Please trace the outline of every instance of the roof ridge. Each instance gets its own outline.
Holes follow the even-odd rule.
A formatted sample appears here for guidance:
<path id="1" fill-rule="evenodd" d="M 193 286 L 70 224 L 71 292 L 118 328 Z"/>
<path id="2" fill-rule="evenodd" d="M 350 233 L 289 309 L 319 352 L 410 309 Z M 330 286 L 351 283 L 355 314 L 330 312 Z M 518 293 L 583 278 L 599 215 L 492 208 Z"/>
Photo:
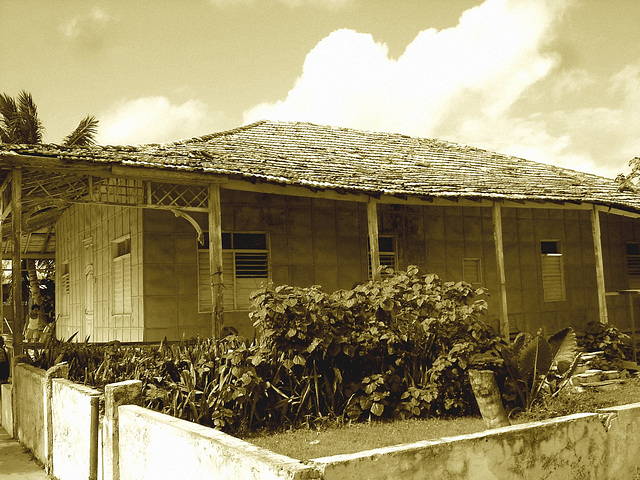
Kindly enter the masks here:
<path id="1" fill-rule="evenodd" d="M 230 129 L 212 133 L 201 136 L 178 140 L 170 142 L 162 143 L 161 146 L 173 146 L 182 145 L 199 142 L 205 142 L 215 138 L 218 138 L 234 134 L 242 131 L 247 130 L 254 128 L 259 125 L 268 122 L 265 120 L 260 120 L 255 122 Z"/>

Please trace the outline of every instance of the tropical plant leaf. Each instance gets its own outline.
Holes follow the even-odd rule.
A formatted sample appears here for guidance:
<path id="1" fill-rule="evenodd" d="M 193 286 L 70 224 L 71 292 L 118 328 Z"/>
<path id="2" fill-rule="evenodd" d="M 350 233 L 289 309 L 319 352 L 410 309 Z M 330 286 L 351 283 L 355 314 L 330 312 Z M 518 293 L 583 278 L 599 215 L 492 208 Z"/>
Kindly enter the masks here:
<path id="1" fill-rule="evenodd" d="M 549 342 L 541 336 L 537 335 L 527 344 L 521 350 L 518 358 L 519 362 L 519 370 L 526 382 L 532 376 L 537 376 L 541 374 L 546 374 L 549 370 L 552 364 L 552 351 Z"/>
<path id="2" fill-rule="evenodd" d="M 68 146 L 84 146 L 93 145 L 96 143 L 95 138 L 99 121 L 93 116 L 88 116 L 81 120 L 75 130 L 64 139 L 63 145 Z"/>
<path id="3" fill-rule="evenodd" d="M 570 326 L 551 336 L 548 341 L 551 347 L 552 353 L 552 365 L 557 366 L 558 374 L 562 375 L 570 369 L 575 360 L 578 349 L 577 341 L 575 332 Z"/>

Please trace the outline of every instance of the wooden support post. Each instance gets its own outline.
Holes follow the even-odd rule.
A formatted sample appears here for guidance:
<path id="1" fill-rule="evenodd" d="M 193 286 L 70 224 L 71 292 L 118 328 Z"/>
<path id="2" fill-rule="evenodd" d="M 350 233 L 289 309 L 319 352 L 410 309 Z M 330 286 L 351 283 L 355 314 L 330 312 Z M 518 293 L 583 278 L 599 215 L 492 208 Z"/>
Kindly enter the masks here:
<path id="1" fill-rule="evenodd" d="M 4 275 L 3 264 L 3 257 L 4 247 L 2 233 L 2 227 L 4 208 L 5 208 L 4 201 L 4 191 L 0 189 L 0 269 L 2 269 L 2 275 Z M 5 319 L 4 310 L 4 294 L 2 282 L 0 279 L 0 322 L 2 322 L 2 327 L 0 328 L 0 332 L 4 332 Z"/>
<path id="2" fill-rule="evenodd" d="M 630 319 L 632 346 L 633 360 L 637 365 L 637 346 L 635 326 L 635 322 L 634 301 L 635 296 L 633 293 L 628 295 L 629 301 Z"/>
<path id="3" fill-rule="evenodd" d="M 13 309 L 13 340 L 14 356 L 23 354 L 23 319 L 22 296 L 22 276 L 21 253 L 21 236 L 22 214 L 22 172 L 20 168 L 14 168 L 12 172 L 11 209 L 12 207 L 12 241 L 13 245 L 12 266 L 12 287 Z"/>
<path id="4" fill-rule="evenodd" d="M 507 300 L 506 280 L 505 269 L 503 245 L 502 223 L 501 218 L 501 206 L 497 203 L 493 203 L 493 224 L 494 240 L 496 255 L 496 262 L 498 278 L 499 294 L 499 301 L 500 323 L 499 327 L 501 336 L 507 341 L 509 341 L 510 330 L 509 326 Z"/>
<path id="5" fill-rule="evenodd" d="M 369 238 L 369 250 L 371 270 L 373 280 L 380 280 L 380 260 L 379 253 L 378 230 L 377 201 L 373 198 L 369 198 L 367 205 L 368 236 Z"/>
<path id="6" fill-rule="evenodd" d="M 208 190 L 208 209 L 209 251 L 210 279 L 212 298 L 212 314 L 211 333 L 214 338 L 220 338 L 223 321 L 223 271 L 221 217 L 220 188 L 219 184 L 210 183 Z"/>
<path id="7" fill-rule="evenodd" d="M 599 311 L 599 318 L 601 323 L 608 324 L 608 316 L 606 302 L 606 295 L 604 273 L 602 248 L 601 239 L 601 233 L 599 212 L 594 205 L 591 211 L 591 220 L 593 241 L 594 245 L 595 263 L 597 288 L 597 292 Z"/>

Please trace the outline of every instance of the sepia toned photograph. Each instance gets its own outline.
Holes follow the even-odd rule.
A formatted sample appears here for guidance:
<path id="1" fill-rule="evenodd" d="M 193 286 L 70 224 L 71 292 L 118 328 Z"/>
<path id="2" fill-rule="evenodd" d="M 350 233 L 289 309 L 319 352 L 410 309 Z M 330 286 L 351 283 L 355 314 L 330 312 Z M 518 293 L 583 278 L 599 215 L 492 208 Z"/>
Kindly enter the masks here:
<path id="1" fill-rule="evenodd" d="M 0 480 L 223 480 L 640 479 L 640 28 L 640 1 L 625 0 L 0 0 L 0 329 Z"/>

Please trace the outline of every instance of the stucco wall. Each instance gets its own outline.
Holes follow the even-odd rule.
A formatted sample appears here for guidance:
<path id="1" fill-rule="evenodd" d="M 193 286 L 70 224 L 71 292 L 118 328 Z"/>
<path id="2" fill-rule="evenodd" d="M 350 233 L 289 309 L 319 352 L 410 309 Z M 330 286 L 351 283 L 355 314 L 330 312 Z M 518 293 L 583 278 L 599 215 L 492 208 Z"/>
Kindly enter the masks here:
<path id="1" fill-rule="evenodd" d="M 623 417 L 613 413 L 610 417 L 596 414 L 581 414 L 530 424 L 507 427 L 436 441 L 428 441 L 358 453 L 312 460 L 324 466 L 324 480 L 350 480 L 358 478 L 371 480 L 414 479 L 450 479 L 473 480 L 506 479 L 559 479 L 631 479 L 640 469 L 638 461 L 638 416 L 640 405 L 626 407 Z"/>
<path id="2" fill-rule="evenodd" d="M 2 384 L 0 387 L 0 393 L 2 406 L 1 409 L 1 419 L 0 419 L 2 426 L 9 435 L 13 437 L 14 436 L 13 421 L 12 396 L 12 384 Z"/>
<path id="3" fill-rule="evenodd" d="M 99 397 L 101 392 L 65 379 L 54 379 L 52 383 L 52 395 L 51 408 L 54 413 L 52 416 L 53 450 L 52 454 L 53 466 L 52 474 L 61 479 L 69 480 L 90 478 L 91 427 L 92 409 L 99 407 L 91 397 Z M 93 441 L 97 442 L 97 435 Z"/>
<path id="4" fill-rule="evenodd" d="M 13 393 L 16 405 L 14 421 L 14 433 L 21 443 L 31 450 L 34 456 L 43 463 L 47 463 L 45 430 L 47 427 L 46 374 L 44 370 L 24 364 L 16 364 L 14 370 L 14 384 Z"/>
<path id="5" fill-rule="evenodd" d="M 307 466 L 296 460 L 261 449 L 216 430 L 212 429 L 135 406 L 120 406 L 119 410 L 120 480 L 156 480 L 160 478 L 188 478 L 192 480 L 209 480 L 213 477 L 217 480 L 250 480 L 303 479 L 320 478 L 319 473 L 311 467 Z"/>

